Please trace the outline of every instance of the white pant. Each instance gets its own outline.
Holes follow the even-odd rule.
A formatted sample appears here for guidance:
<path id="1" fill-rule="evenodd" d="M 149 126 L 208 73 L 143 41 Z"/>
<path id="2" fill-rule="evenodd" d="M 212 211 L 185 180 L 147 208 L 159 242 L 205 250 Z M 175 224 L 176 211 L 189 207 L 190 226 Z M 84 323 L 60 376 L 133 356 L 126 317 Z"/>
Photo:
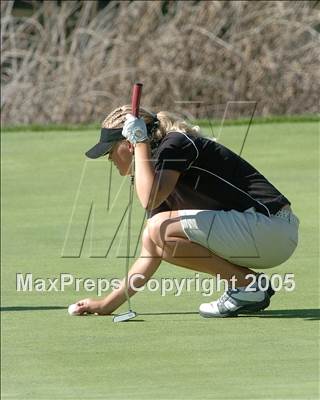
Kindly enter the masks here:
<path id="1" fill-rule="evenodd" d="M 281 264 L 289 258 L 297 247 L 299 220 L 293 213 L 287 213 L 287 216 L 274 216 L 269 217 L 257 212 L 253 207 L 242 212 L 234 210 L 227 211 L 215 210 L 180 210 L 179 213 L 183 230 L 190 241 L 197 243 L 223 258 L 237 265 L 253 268 L 270 268 Z"/>

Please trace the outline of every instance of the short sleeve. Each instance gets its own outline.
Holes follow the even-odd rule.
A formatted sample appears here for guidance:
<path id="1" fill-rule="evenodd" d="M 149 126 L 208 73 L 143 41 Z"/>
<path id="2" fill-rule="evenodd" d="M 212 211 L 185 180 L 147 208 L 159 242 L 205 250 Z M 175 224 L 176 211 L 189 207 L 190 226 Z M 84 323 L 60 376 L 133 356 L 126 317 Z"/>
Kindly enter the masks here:
<path id="1" fill-rule="evenodd" d="M 198 151 L 193 137 L 191 137 L 184 133 L 176 132 L 170 133 L 164 138 L 159 147 L 156 154 L 155 167 L 156 171 L 167 169 L 165 170 L 173 170 L 177 171 L 182 172 L 188 169 L 198 156 Z"/>

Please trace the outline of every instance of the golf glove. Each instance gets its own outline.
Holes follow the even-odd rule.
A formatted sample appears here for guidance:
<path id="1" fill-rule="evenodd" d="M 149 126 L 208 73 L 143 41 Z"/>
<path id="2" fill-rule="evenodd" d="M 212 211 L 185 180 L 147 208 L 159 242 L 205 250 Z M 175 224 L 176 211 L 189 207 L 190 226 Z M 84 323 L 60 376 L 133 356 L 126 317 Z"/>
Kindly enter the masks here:
<path id="1" fill-rule="evenodd" d="M 125 138 L 133 144 L 140 142 L 146 141 L 148 138 L 147 130 L 146 125 L 143 119 L 144 118 L 137 118 L 130 114 L 126 114 L 126 120 L 123 127 L 122 134 Z"/>

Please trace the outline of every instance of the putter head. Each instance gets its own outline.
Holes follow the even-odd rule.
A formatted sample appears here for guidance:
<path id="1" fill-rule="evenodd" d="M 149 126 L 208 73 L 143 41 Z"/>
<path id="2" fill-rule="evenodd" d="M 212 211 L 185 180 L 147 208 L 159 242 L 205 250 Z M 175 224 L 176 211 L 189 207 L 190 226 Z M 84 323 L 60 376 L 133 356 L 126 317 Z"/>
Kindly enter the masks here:
<path id="1" fill-rule="evenodd" d="M 114 316 L 113 318 L 113 322 L 124 322 L 134 318 L 137 316 L 137 313 L 133 311 L 128 311 L 128 312 Z"/>

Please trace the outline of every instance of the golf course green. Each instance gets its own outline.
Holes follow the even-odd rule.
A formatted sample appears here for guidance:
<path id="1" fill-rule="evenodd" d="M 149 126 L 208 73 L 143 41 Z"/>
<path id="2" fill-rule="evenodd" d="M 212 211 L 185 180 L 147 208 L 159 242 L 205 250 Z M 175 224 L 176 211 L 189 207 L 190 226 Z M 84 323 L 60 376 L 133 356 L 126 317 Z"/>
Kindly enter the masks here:
<path id="1" fill-rule="evenodd" d="M 36 131 L 9 130 L 2 133 L 2 200 L 1 341 L 2 399 L 58 400 L 133 399 L 137 400 L 158 399 L 319 399 L 319 393 L 319 156 L 319 126 L 317 122 L 288 122 L 252 124 L 241 155 L 259 169 L 292 203 L 292 208 L 300 220 L 300 243 L 293 257 L 283 265 L 266 271 L 269 275 L 294 273 L 295 289 L 287 292 L 284 287 L 273 296 L 270 308 L 259 313 L 224 319 L 207 319 L 200 317 L 197 311 L 200 304 L 218 296 L 205 297 L 200 291 L 184 289 L 180 297 L 173 290 L 164 296 L 158 291 L 145 290 L 132 298 L 133 309 L 140 315 L 130 322 L 114 324 L 110 316 L 70 317 L 67 312 L 68 305 L 87 297 L 97 298 L 96 290 L 86 291 L 82 284 L 50 289 L 49 279 L 60 279 L 62 273 L 79 279 L 120 278 L 124 277 L 126 242 L 125 218 L 111 247 L 110 246 L 128 201 L 129 178 L 119 177 L 114 169 L 110 178 L 110 164 L 107 160 L 88 161 L 83 154 L 98 140 L 99 131 L 93 129 Z M 239 152 L 247 129 L 246 125 L 229 125 L 221 129 L 215 126 L 214 131 L 220 142 Z M 196 275 L 191 271 L 163 263 L 156 274 L 157 278 L 188 278 Z M 132 234 L 132 262 L 144 215 L 135 195 Z M 17 291 L 17 274 L 31 274 L 40 283 L 29 291 Z M 209 137 L 213 133 L 207 128 L 203 134 Z M 126 312 L 127 304 L 118 311 Z"/>

